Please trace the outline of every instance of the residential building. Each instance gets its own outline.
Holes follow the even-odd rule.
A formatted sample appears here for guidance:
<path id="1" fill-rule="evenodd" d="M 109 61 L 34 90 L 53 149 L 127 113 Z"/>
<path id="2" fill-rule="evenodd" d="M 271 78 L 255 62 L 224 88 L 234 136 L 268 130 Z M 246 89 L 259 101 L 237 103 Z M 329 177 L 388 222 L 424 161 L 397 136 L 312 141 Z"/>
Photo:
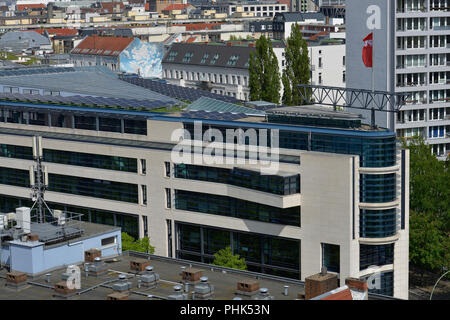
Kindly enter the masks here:
<path id="1" fill-rule="evenodd" d="M 42 35 L 35 31 L 10 31 L 0 36 L 0 50 L 8 50 L 19 53 L 26 51 L 32 53 L 40 54 L 47 53 L 51 53 L 53 49 L 50 39 L 46 36 Z"/>
<path id="2" fill-rule="evenodd" d="M 137 38 L 131 37 L 112 37 L 92 35 L 87 37 L 76 46 L 70 53 L 72 63 L 76 66 L 105 66 L 111 70 L 117 72 L 124 72 L 140 74 L 145 77 L 161 77 L 161 61 L 164 49 L 162 43 L 154 43 L 144 42 Z"/>
<path id="3" fill-rule="evenodd" d="M 255 51 L 254 42 L 230 42 L 223 43 L 212 43 L 208 44 L 186 43 L 174 43 L 166 53 L 162 61 L 163 69 L 163 78 L 172 84 L 194 88 L 202 88 L 215 93 L 231 96 L 243 100 L 249 100 L 249 77 L 248 72 L 250 52 Z M 276 43 L 274 46 L 274 51 L 277 55 L 279 66 L 279 70 L 282 70 L 282 62 L 281 58 L 284 47 L 284 43 Z"/>
<path id="4" fill-rule="evenodd" d="M 366 13 L 367 7 L 375 3 L 370 1 L 347 0 L 347 44 L 354 49 L 348 56 L 347 75 L 349 87 L 371 89 L 371 70 L 364 67 L 361 59 L 362 39 L 370 33 L 374 31 L 374 55 L 375 89 L 385 91 L 407 94 L 405 106 L 397 113 L 376 112 L 376 124 L 395 130 L 400 137 L 422 136 L 432 148 L 432 153 L 445 160 L 450 151 L 450 110 L 449 106 L 450 96 L 450 16 L 448 0 L 417 0 L 375 1 L 386 14 L 381 22 L 380 29 L 371 30 L 366 27 L 366 20 L 370 18 Z M 361 16 L 368 17 L 361 20 Z"/>
<path id="5" fill-rule="evenodd" d="M 83 219 L 92 222 L 122 226 L 122 230 L 138 237 L 149 236 L 157 255 L 180 258 L 210 264 L 216 251 L 226 246 L 245 259 L 250 271 L 302 280 L 326 267 L 328 272 L 338 275 L 340 287 L 348 277 L 363 279 L 377 274 L 381 285 L 368 291 L 403 298 L 408 297 L 409 167 L 409 151 L 399 149 L 393 132 L 382 129 L 373 130 L 362 125 L 359 117 L 348 113 L 310 106 L 278 108 L 261 113 L 249 108 L 206 100 L 201 111 L 175 111 L 164 114 L 128 108 L 130 100 L 122 100 L 113 106 L 101 102 L 88 107 L 77 100 L 64 100 L 32 104 L 16 95 L 12 99 L 4 95 L 0 104 L 0 212 L 10 212 L 13 208 L 29 203 L 29 168 L 33 163 L 33 136 L 41 136 L 45 167 L 48 173 L 48 187 L 44 198 L 54 208 L 84 213 Z M 248 129 L 255 129 L 264 144 L 264 129 L 279 137 L 268 144 L 270 151 L 278 146 L 279 157 L 259 156 L 272 161 L 252 163 L 249 155 L 237 152 L 235 142 L 223 146 L 224 161 L 191 160 L 174 158 L 174 148 L 194 144 L 206 147 L 212 138 L 210 129 L 216 129 L 215 138 L 239 128 L 244 130 L 243 142 L 252 145 L 258 142 L 250 138 Z M 270 175 L 264 174 L 268 164 L 279 166 Z"/>

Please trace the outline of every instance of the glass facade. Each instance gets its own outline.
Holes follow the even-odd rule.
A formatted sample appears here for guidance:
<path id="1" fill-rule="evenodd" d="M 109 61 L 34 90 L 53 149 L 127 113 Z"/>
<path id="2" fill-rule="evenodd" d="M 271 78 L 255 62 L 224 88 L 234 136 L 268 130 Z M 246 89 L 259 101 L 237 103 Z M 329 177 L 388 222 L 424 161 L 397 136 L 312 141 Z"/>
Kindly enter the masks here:
<path id="1" fill-rule="evenodd" d="M 360 244 L 360 270 L 366 269 L 370 266 L 380 266 L 384 265 L 393 264 L 394 252 L 394 244 L 378 245 L 368 245 Z"/>
<path id="2" fill-rule="evenodd" d="M 383 210 L 376 210 L 360 209 L 360 237 L 367 238 L 377 238 L 388 237 L 392 236 L 396 234 L 396 207 L 391 209 Z"/>
<path id="3" fill-rule="evenodd" d="M 340 271 L 340 249 L 339 245 L 337 245 L 322 243 L 322 266 L 327 268 L 328 271 L 339 273 Z"/>
<path id="4" fill-rule="evenodd" d="M 0 122 L 34 125 L 64 128 L 72 128 L 88 130 L 96 130 L 110 132 L 124 133 L 142 135 L 147 135 L 147 120 L 123 119 L 123 127 L 121 118 L 105 117 L 87 116 L 76 114 L 74 116 L 70 113 L 66 114 L 51 112 L 38 112 L 16 111 L 7 107 L 2 107 L 0 110 Z"/>
<path id="5" fill-rule="evenodd" d="M 197 180 L 220 183 L 228 184 L 260 191 L 281 195 L 288 195 L 298 193 L 300 193 L 300 175 L 294 175 L 286 177 L 271 175 L 262 175 L 258 172 L 254 171 L 237 168 L 230 169 L 213 167 L 201 166 L 182 164 L 175 164 L 175 177 L 179 178 Z"/>
<path id="6" fill-rule="evenodd" d="M 15 158 L 30 160 L 34 159 L 33 158 L 33 152 L 31 147 L 18 146 L 16 145 L 0 144 L 0 157 Z"/>
<path id="7" fill-rule="evenodd" d="M 360 174 L 360 202 L 369 203 L 375 203 L 390 202 L 396 200 L 396 174 Z"/>
<path id="8" fill-rule="evenodd" d="M 228 230 L 181 223 L 176 223 L 178 244 L 176 253 L 178 258 L 186 259 L 200 262 L 211 263 L 214 259 L 213 254 L 229 245 L 232 249 L 233 254 L 237 254 L 245 259 L 249 271 L 265 273 L 297 279 L 300 279 L 300 240 L 291 240 L 259 234 L 232 231 Z"/>
<path id="9" fill-rule="evenodd" d="M 239 218 L 286 225 L 290 225 L 300 227 L 300 214 L 301 210 L 300 206 L 285 209 L 264 205 L 257 203 L 224 196 L 179 190 L 175 190 L 175 209 L 182 210 L 220 215 Z"/>
<path id="10" fill-rule="evenodd" d="M 368 283 L 369 290 L 368 288 L 369 293 L 381 294 L 384 295 L 389 296 L 393 296 L 394 275 L 392 271 L 388 272 L 383 272 L 379 274 L 380 279 L 379 284 L 379 288 L 376 288 L 376 280 L 375 280 L 372 284 Z M 367 280 L 370 276 L 370 275 L 363 278 Z M 375 288 L 370 288 L 374 286 Z"/>
<path id="11" fill-rule="evenodd" d="M 316 117 L 318 118 L 303 116 L 296 116 L 276 114 L 267 114 L 268 122 L 275 123 L 279 123 L 299 125 L 314 126 L 326 127 L 349 128 L 357 128 L 361 127 L 361 119 L 344 119 L 322 118 Z"/>
<path id="12" fill-rule="evenodd" d="M 365 136 L 362 131 L 360 136 L 354 135 L 346 134 L 345 130 L 338 130 L 328 133 L 318 133 L 305 127 L 303 131 L 291 131 L 283 129 L 279 130 L 279 148 L 325 152 L 343 154 L 352 154 L 360 156 L 360 167 L 387 167 L 395 165 L 396 159 L 396 140 L 395 133 L 381 137 L 373 136 Z M 224 127 L 212 125 L 202 127 L 204 133 L 209 129 L 215 129 L 220 130 L 224 138 L 226 136 L 226 129 L 237 129 L 230 126 Z M 190 137 L 194 139 L 194 125 L 191 123 L 185 123 L 184 128 L 190 133 Z M 267 141 L 264 145 L 270 146 L 270 132 L 267 135 Z M 248 139 L 244 143 L 249 144 Z M 257 141 L 258 145 L 260 145 L 260 141 Z"/>
<path id="13" fill-rule="evenodd" d="M 4 167 L 0 167 L 0 184 L 30 188 L 30 182 L 29 171 L 27 170 L 23 170 Z"/>
<path id="14" fill-rule="evenodd" d="M 87 167 L 130 172 L 137 172 L 137 158 L 130 158 L 114 156 L 108 156 L 104 155 L 75 152 L 48 149 L 44 149 L 44 161 L 48 162 Z"/>
<path id="15" fill-rule="evenodd" d="M 66 193 L 77 195 L 120 201 L 138 203 L 138 185 L 134 184 L 116 182 L 104 180 L 96 179 L 83 178 L 72 176 L 49 174 L 49 183 L 48 190 L 50 191 Z"/>

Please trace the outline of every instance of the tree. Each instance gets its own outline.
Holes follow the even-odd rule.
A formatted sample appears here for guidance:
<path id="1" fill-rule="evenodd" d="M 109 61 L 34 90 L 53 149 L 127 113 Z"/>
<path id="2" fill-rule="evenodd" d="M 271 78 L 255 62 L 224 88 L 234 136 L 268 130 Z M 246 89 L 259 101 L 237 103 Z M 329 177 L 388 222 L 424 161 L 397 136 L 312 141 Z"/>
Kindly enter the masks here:
<path id="1" fill-rule="evenodd" d="M 122 251 L 128 251 L 126 250 L 142 252 L 153 254 L 155 250 L 155 247 L 151 246 L 149 237 L 143 237 L 145 238 L 135 240 L 133 237 L 124 232 L 121 233 L 122 245 Z"/>
<path id="2" fill-rule="evenodd" d="M 263 36 L 261 36 L 256 42 L 255 51 L 250 53 L 249 64 L 249 77 L 250 99 L 251 101 L 262 100 L 278 104 L 280 99 L 280 87 L 281 89 L 279 70 L 278 65 L 278 61 L 274 52 L 271 41 Z"/>
<path id="3" fill-rule="evenodd" d="M 285 53 L 286 63 L 286 67 L 283 73 L 283 87 L 284 85 L 283 102 L 284 105 L 300 105 L 305 104 L 305 101 L 303 100 L 297 87 L 298 84 L 310 84 L 310 62 L 308 49 L 306 41 L 302 39 L 302 34 L 298 24 L 294 24 L 292 28 L 291 33 L 287 40 Z"/>
<path id="4" fill-rule="evenodd" d="M 425 144 L 424 140 L 421 136 L 417 136 L 407 139 L 409 140 L 402 139 L 403 147 L 410 149 L 410 261 L 422 270 L 422 277 L 424 270 L 436 271 L 443 266 L 449 266 L 450 256 L 449 248 L 450 246 L 450 195 L 450 175 L 448 169 L 448 161 L 440 161 L 431 153 L 431 146 Z"/>
<path id="5" fill-rule="evenodd" d="M 214 255 L 215 258 L 212 264 L 215 265 L 231 268 L 243 270 L 247 270 L 245 259 L 240 257 L 239 255 L 233 255 L 231 249 L 229 246 L 225 248 L 220 250 L 216 253 Z"/>

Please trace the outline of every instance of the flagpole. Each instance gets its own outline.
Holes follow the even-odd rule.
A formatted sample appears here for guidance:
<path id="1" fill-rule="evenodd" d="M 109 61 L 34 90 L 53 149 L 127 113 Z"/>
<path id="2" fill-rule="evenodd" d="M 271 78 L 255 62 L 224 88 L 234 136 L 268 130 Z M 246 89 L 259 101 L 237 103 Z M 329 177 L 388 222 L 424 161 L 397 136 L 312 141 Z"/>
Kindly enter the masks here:
<path id="1" fill-rule="evenodd" d="M 372 91 L 372 100 L 371 119 L 371 125 L 372 129 L 375 129 L 375 100 L 374 102 L 375 96 L 375 84 L 374 65 L 374 56 L 375 58 L 374 51 L 374 37 L 375 33 L 373 31 L 372 33 L 372 66 L 371 71 Z"/>

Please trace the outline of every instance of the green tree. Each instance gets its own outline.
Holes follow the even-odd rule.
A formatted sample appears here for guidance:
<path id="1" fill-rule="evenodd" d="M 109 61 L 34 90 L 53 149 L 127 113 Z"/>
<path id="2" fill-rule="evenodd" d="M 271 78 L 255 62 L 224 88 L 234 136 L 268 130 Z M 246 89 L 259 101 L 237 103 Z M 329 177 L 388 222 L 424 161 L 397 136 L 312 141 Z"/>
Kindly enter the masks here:
<path id="1" fill-rule="evenodd" d="M 291 33 L 287 40 L 285 54 L 286 62 L 286 66 L 283 72 L 283 84 L 284 88 L 283 93 L 283 105 L 300 105 L 305 104 L 305 102 L 301 95 L 297 85 L 300 84 L 310 84 L 310 61 L 308 49 L 306 41 L 302 39 L 302 34 L 298 24 L 294 24 L 291 30 Z"/>
<path id="2" fill-rule="evenodd" d="M 255 51 L 250 53 L 249 64 L 249 77 L 250 99 L 251 101 L 261 100 L 271 102 L 278 104 L 280 99 L 280 87 L 281 89 L 278 61 L 274 52 L 271 41 L 263 36 L 261 36 L 256 42 Z"/>
<path id="3" fill-rule="evenodd" d="M 415 265 L 423 270 L 436 271 L 443 266 L 449 266 L 450 258 L 450 251 L 449 253 L 450 242 L 449 238 L 450 232 L 450 175 L 448 169 L 448 159 L 445 161 L 439 161 L 431 151 L 431 146 L 427 145 L 422 137 L 418 136 L 407 139 L 402 139 L 403 147 L 410 149 L 410 261 Z"/>
<path id="4" fill-rule="evenodd" d="M 233 255 L 231 249 L 229 246 L 225 248 L 220 250 L 216 253 L 214 255 L 215 258 L 212 264 L 215 265 L 231 268 L 243 270 L 247 270 L 245 259 L 240 257 L 239 255 Z"/>
<path id="5" fill-rule="evenodd" d="M 122 246 L 122 251 L 126 251 L 128 250 L 147 253 L 152 254 L 154 253 L 155 249 L 150 243 L 150 241 L 149 237 L 143 237 L 145 238 L 135 240 L 135 239 L 123 231 L 121 234 Z"/>

